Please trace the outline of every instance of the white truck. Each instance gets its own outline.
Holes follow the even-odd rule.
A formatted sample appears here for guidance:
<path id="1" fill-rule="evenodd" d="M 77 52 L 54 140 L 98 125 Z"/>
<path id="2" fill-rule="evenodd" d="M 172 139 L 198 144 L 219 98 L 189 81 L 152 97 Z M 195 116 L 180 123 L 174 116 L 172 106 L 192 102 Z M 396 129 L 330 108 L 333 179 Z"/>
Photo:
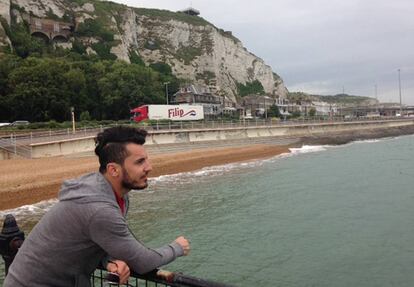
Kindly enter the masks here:
<path id="1" fill-rule="evenodd" d="M 179 121 L 200 120 L 204 119 L 204 115 L 203 106 L 199 105 L 145 105 L 134 108 L 130 111 L 133 115 L 132 118 L 135 122 L 139 122 L 145 120 L 166 120 Z"/>

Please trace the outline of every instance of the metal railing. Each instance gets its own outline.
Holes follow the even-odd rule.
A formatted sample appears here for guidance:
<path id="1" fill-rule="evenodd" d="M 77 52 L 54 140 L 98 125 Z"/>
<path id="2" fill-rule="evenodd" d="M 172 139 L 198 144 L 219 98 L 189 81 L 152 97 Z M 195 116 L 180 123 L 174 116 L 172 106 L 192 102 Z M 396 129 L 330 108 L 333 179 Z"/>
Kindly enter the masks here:
<path id="1" fill-rule="evenodd" d="M 112 280 L 117 277 L 110 274 L 102 268 L 97 268 L 91 277 L 91 286 L 97 287 L 110 286 L 127 286 L 138 287 L 142 286 L 149 287 L 155 286 L 176 287 L 231 287 L 231 285 L 224 284 L 178 273 L 157 269 L 143 275 L 132 272 L 127 283 L 122 285 L 118 284 L 116 279 Z"/>
<path id="2" fill-rule="evenodd" d="M 400 117 L 382 117 L 378 118 L 364 117 L 345 119 L 342 117 L 314 117 L 308 118 L 304 117 L 302 118 L 287 120 L 282 120 L 270 118 L 266 119 L 261 119 L 257 118 L 253 119 L 202 121 L 188 121 L 166 122 L 164 121 L 148 123 L 144 122 L 138 123 L 132 122 L 129 124 L 139 127 L 144 128 L 150 131 L 165 130 L 198 129 L 225 128 L 237 128 L 244 127 L 267 126 L 293 125 L 304 124 L 330 123 L 351 122 L 365 122 L 383 120 L 400 120 L 405 119 Z M 13 137 L 19 141 L 23 141 L 28 144 L 50 140 L 57 140 L 70 139 L 82 136 L 93 136 L 104 129 L 111 126 L 100 126 L 98 127 L 85 127 L 79 128 L 74 132 L 70 129 L 60 129 L 24 132 L 11 132 L 7 135 L 4 131 L 0 139 L 3 139 Z"/>
<path id="3" fill-rule="evenodd" d="M 11 134 L 9 138 L 0 138 L 0 149 L 6 150 L 8 152 L 12 154 L 27 158 L 31 158 L 32 156 L 32 151 L 31 147 L 21 142 L 17 142 L 17 138 L 12 135 Z"/>
<path id="4" fill-rule="evenodd" d="M 232 287 L 229 285 L 210 281 L 195 277 L 173 272 L 157 269 L 142 275 L 132 272 L 127 283 L 120 285 L 119 282 L 119 278 L 116 273 L 110 273 L 103 269 L 102 266 L 99 266 L 90 277 L 91 286 L 130 286 L 134 287 L 145 286 L 145 287 L 156 286 L 187 287 Z M 7 275 L 9 267 L 12 263 L 19 249 L 23 244 L 25 237 L 24 231 L 23 233 L 18 226 L 15 217 L 11 214 L 7 214 L 3 223 L 3 227 L 0 232 L 0 254 L 5 263 L 5 275 Z"/>
<path id="5" fill-rule="evenodd" d="M 251 128 L 258 127 L 290 126 L 299 125 L 333 124 L 344 123 L 363 123 L 383 121 L 389 121 L 414 120 L 413 118 L 395 117 L 382 117 L 378 118 L 362 117 L 346 119 L 342 117 L 313 117 L 311 118 L 302 118 L 290 120 L 278 120 L 270 118 L 266 119 L 250 119 L 211 121 L 189 121 L 171 122 L 136 123 L 132 122 L 130 124 L 147 130 L 154 133 L 169 131 L 186 130 L 223 129 Z M 69 140 L 91 136 L 96 136 L 97 133 L 110 126 L 101 126 L 97 127 L 85 127 L 78 129 L 74 132 L 70 129 L 39 131 L 16 133 L 0 136 L 0 149 L 4 149 L 13 154 L 19 155 L 27 158 L 31 158 L 31 144 L 41 143 L 51 141 Z"/>

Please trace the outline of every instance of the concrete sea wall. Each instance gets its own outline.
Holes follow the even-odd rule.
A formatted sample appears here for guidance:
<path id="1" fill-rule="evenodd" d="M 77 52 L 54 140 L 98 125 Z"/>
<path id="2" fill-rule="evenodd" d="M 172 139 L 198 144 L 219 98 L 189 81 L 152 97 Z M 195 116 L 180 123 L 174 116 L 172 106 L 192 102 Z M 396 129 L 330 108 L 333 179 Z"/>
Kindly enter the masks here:
<path id="1" fill-rule="evenodd" d="M 375 137 L 375 130 L 382 130 L 381 134 L 388 130 L 393 131 L 389 135 L 395 135 L 400 128 L 412 129 L 414 134 L 414 119 L 403 119 L 392 121 L 384 121 L 329 123 L 303 124 L 291 125 L 261 126 L 254 127 L 220 128 L 182 130 L 154 131 L 149 132 L 146 145 L 157 145 L 170 144 L 191 143 L 195 144 L 210 141 L 233 140 L 248 139 L 264 137 L 287 138 L 295 137 L 300 138 L 306 138 L 325 137 L 350 134 L 355 133 L 362 134 L 366 133 Z M 66 155 L 83 152 L 89 152 L 94 150 L 94 136 L 41 143 L 31 144 L 32 158 Z M 10 158 L 5 154 L 4 159 Z"/>

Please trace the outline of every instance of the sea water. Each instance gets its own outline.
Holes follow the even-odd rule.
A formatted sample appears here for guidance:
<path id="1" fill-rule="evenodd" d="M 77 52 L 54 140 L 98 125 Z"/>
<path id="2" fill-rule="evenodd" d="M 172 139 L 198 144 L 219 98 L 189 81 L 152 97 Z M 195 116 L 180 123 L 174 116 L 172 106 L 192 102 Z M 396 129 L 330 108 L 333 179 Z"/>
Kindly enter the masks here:
<path id="1" fill-rule="evenodd" d="M 293 149 L 291 154 L 279 156 L 271 159 L 206 168 L 199 171 L 159 177 L 151 180 L 149 189 L 145 192 L 131 192 L 131 203 L 128 219 L 131 228 L 137 237 L 151 247 L 158 247 L 173 240 L 182 234 L 191 240 L 192 251 L 189 256 L 180 258 L 164 269 L 240 286 L 412 286 L 414 279 L 414 188 L 414 135 L 395 138 L 357 142 L 341 146 L 305 146 L 300 149 Z M 12 211 L 27 233 L 54 201 L 32 206 L 28 206 Z"/>

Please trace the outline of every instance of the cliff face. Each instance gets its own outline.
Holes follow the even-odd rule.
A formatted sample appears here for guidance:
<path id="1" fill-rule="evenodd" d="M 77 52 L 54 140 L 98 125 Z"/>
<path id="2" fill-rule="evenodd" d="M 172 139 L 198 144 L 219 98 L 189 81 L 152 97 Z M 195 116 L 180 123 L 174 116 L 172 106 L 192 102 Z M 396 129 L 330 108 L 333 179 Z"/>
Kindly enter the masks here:
<path id="1" fill-rule="evenodd" d="M 79 0 L 74 1 L 64 0 L 1 0 L 0 11 L 1 15 L 10 23 L 10 18 L 15 19 L 18 23 L 24 13 L 41 18 L 70 19 L 77 29 L 88 21 L 94 21 L 113 34 L 110 50 L 117 58 L 129 62 L 133 56 L 141 58 L 146 64 L 161 62 L 168 63 L 177 77 L 213 86 L 236 102 L 237 84 L 247 84 L 257 80 L 261 83 L 266 93 L 276 96 L 285 97 L 287 92 L 282 80 L 264 61 L 246 50 L 240 41 L 227 32 L 217 28 L 200 17 L 160 10 L 133 8 L 118 4 L 107 2 Z M 74 35 L 64 47 L 70 48 L 75 39 L 80 41 L 85 47 L 88 53 L 97 53 L 95 44 L 102 40 L 99 35 L 76 34 L 76 29 Z M 8 40 L 6 36 L 2 43 Z"/>
<path id="2" fill-rule="evenodd" d="M 0 0 L 0 15 L 9 26 L 10 22 L 10 3 L 8 0 L 4 1 L 5 0 Z M 0 47 L 7 46 L 11 45 L 10 44 L 10 41 L 7 36 L 4 28 L 3 25 L 0 25 Z"/>

